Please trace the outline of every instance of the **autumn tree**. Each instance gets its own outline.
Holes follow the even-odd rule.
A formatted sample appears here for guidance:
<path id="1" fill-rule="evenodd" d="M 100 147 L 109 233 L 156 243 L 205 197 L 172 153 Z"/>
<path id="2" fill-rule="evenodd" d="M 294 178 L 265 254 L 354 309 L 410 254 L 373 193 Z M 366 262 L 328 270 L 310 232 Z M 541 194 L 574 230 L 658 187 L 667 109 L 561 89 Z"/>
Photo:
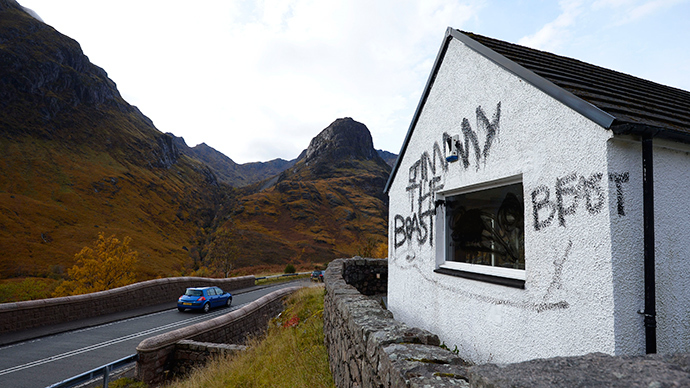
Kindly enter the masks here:
<path id="1" fill-rule="evenodd" d="M 379 243 L 373 253 L 373 257 L 375 258 L 379 258 L 384 259 L 388 257 L 388 246 L 387 242 L 381 242 L 383 243 Z"/>
<path id="2" fill-rule="evenodd" d="M 85 247 L 75 255 L 76 264 L 67 271 L 68 279 L 61 283 L 55 290 L 55 296 L 62 296 L 82 294 L 106 290 L 127 285 L 135 282 L 134 266 L 137 261 L 138 254 L 130 248 L 131 238 L 127 236 L 121 241 L 114 236 L 106 237 L 101 232 L 93 247 Z"/>
<path id="3" fill-rule="evenodd" d="M 370 236 L 366 241 L 358 246 L 356 255 L 365 258 L 387 258 L 388 254 L 388 248 L 387 241 L 385 240 L 381 242 L 374 238 Z"/>
<path id="4" fill-rule="evenodd" d="M 234 228 L 235 227 L 225 227 L 217 230 L 209 246 L 208 252 L 205 259 L 209 265 L 227 277 L 232 269 L 238 251 L 237 244 L 238 236 Z"/>

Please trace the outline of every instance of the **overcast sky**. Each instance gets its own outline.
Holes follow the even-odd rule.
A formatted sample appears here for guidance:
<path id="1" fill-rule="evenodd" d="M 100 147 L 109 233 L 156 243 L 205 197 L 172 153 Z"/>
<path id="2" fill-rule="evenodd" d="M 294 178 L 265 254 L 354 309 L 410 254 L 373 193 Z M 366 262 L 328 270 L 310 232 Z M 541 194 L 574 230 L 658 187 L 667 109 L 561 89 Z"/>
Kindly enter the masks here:
<path id="1" fill-rule="evenodd" d="M 417 1 L 395 0 L 268 0 L 260 1 L 208 0 L 201 2 L 170 0 L 19 0 L 20 4 L 35 11 L 49 25 L 76 40 L 93 63 L 105 69 L 125 99 L 149 117 L 160 131 L 183 137 L 190 146 L 204 142 L 239 163 L 296 158 L 313 137 L 337 118 L 351 117 L 370 128 L 376 148 L 398 153 L 421 95 L 447 26 L 563 55 L 690 91 L 690 0 L 519 0 Z"/>

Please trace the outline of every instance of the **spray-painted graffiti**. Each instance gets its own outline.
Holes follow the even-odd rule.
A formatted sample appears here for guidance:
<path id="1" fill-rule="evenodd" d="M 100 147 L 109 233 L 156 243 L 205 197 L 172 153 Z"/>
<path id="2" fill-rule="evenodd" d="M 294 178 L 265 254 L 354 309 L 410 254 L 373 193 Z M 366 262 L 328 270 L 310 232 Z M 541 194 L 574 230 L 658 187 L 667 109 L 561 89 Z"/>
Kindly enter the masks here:
<path id="1" fill-rule="evenodd" d="M 445 175 L 449 168 L 449 163 L 446 157 L 452 150 L 456 151 L 465 169 L 470 167 L 470 152 L 474 151 L 477 169 L 479 169 L 482 159 L 486 161 L 493 143 L 499 131 L 499 126 L 501 107 L 500 101 L 491 120 L 489 120 L 481 106 L 476 108 L 476 126 L 479 132 L 485 134 L 484 145 L 480 144 L 478 135 L 472 128 L 468 119 L 463 117 L 460 129 L 464 138 L 464 143 L 459 142 L 459 136 L 452 136 L 444 131 L 440 145 L 437 140 L 433 145 L 431 151 L 424 151 L 418 160 L 409 167 L 407 192 L 410 203 L 410 213 L 407 215 L 395 214 L 393 223 L 394 245 L 395 250 L 407 243 L 421 245 L 427 244 L 433 245 L 433 228 L 435 212 L 434 193 L 443 188 Z"/>
<path id="2" fill-rule="evenodd" d="M 463 162 L 463 166 L 466 170 L 470 165 L 469 159 L 470 149 L 470 141 L 472 144 L 476 159 L 476 168 L 479 169 L 480 165 L 480 161 L 483 156 L 485 161 L 488 156 L 492 143 L 498 133 L 501 109 L 500 101 L 496 106 L 496 111 L 493 116 L 492 121 L 489 121 L 481 106 L 477 107 L 476 114 L 477 128 L 486 134 L 485 142 L 482 148 L 480 146 L 476 132 L 471 127 L 467 118 L 463 118 L 461 128 L 464 139 L 464 145 L 458 141 L 454 143 L 451 137 L 444 133 L 444 145 L 449 148 L 457 147 L 459 155 Z"/>
<path id="3" fill-rule="evenodd" d="M 419 246 L 426 243 L 433 244 L 433 223 L 435 211 L 433 201 L 435 192 L 443 188 L 443 176 L 448 169 L 448 163 L 445 159 L 444 153 L 435 141 L 431 155 L 427 152 L 422 153 L 421 157 L 410 167 L 408 184 L 406 188 L 410 203 L 410 215 L 406 217 L 399 214 L 395 215 L 394 222 L 395 247 L 396 249 L 408 242 L 416 241 Z"/>
<path id="4" fill-rule="evenodd" d="M 557 218 L 559 226 L 566 227 L 566 216 L 575 214 L 580 202 L 584 201 L 586 210 L 590 214 L 597 214 L 603 209 L 605 202 L 604 191 L 602 187 L 603 173 L 596 173 L 586 177 L 573 173 L 557 178 L 553 190 L 545 185 L 538 186 L 531 193 L 534 227 L 536 231 L 546 228 Z M 609 173 L 609 180 L 616 185 L 618 215 L 625 216 L 624 203 L 625 199 L 622 184 L 628 182 L 629 173 Z M 555 199 L 551 199 L 551 192 L 555 192 Z"/>
<path id="5" fill-rule="evenodd" d="M 616 186 L 617 200 L 617 211 L 620 216 L 625 216 L 623 187 L 622 183 L 629 183 L 629 172 L 623 173 L 609 173 L 609 181 L 613 182 Z"/>
<path id="6" fill-rule="evenodd" d="M 554 275 L 549 288 L 543 297 L 532 298 L 530 294 L 525 294 L 526 298 L 505 298 L 498 297 L 493 293 L 480 293 L 460 282 L 445 282 L 439 281 L 439 277 L 433 275 L 415 254 L 409 254 L 404 257 L 393 257 L 389 258 L 389 264 L 403 270 L 415 271 L 420 280 L 437 288 L 451 293 L 459 300 L 468 299 L 493 305 L 502 305 L 530 311 L 541 312 L 567 309 L 571 306 L 566 299 L 558 300 L 554 291 L 563 287 L 562 280 L 562 267 L 570 254 L 572 243 L 568 242 L 564 255 L 554 260 Z"/>

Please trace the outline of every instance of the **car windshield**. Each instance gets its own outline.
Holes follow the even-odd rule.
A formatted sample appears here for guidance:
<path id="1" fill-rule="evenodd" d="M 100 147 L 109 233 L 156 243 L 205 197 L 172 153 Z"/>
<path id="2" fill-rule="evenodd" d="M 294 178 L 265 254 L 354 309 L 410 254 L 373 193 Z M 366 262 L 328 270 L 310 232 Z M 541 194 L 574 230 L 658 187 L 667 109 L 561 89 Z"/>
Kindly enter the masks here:
<path id="1" fill-rule="evenodd" d="M 201 290 L 187 289 L 185 293 L 186 296 L 202 296 L 203 294 Z"/>

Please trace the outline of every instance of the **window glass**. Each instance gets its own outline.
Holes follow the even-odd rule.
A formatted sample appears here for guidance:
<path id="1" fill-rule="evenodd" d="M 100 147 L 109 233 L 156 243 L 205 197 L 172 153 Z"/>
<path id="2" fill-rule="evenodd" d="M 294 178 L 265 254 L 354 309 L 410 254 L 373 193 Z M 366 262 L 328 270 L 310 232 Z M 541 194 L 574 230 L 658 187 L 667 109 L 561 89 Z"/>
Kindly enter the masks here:
<path id="1" fill-rule="evenodd" d="M 213 296 L 216 295 L 216 290 L 214 288 L 210 288 L 209 290 L 208 288 L 208 294 L 209 296 Z"/>
<path id="2" fill-rule="evenodd" d="M 447 236 L 448 247 L 446 261 L 525 270 L 524 247 L 524 207 L 522 183 L 517 183 L 500 187 L 451 196 L 446 198 Z"/>
<path id="3" fill-rule="evenodd" d="M 201 290 L 186 289 L 185 295 L 190 296 L 202 296 L 203 294 Z"/>

